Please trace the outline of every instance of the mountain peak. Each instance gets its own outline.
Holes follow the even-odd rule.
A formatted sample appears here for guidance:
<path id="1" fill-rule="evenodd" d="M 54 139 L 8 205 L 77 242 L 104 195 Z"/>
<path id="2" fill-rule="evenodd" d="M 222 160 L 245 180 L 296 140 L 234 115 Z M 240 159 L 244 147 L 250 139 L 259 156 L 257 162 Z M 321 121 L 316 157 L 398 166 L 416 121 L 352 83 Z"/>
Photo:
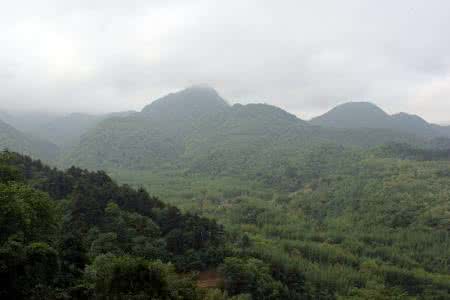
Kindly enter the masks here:
<path id="1" fill-rule="evenodd" d="M 413 114 L 409 114 L 404 112 L 400 112 L 400 113 L 393 114 L 392 117 L 399 120 L 407 120 L 419 122 L 423 123 L 427 123 L 423 118 L 417 115 Z"/>
<path id="2" fill-rule="evenodd" d="M 142 113 L 154 113 L 172 116 L 176 116 L 197 117 L 201 115 L 219 112 L 229 108 L 228 104 L 218 93 L 214 88 L 206 85 L 195 85 L 182 90 L 175 93 L 171 93 L 163 97 L 156 100 L 142 109 Z"/>
<path id="3" fill-rule="evenodd" d="M 375 104 L 371 102 L 361 101 L 350 101 L 352 102 L 347 102 L 337 106 L 333 108 L 330 112 L 340 110 L 351 110 L 353 111 L 374 112 L 388 115 L 382 110 L 382 109 Z"/>
<path id="4" fill-rule="evenodd" d="M 330 127 L 345 128 L 386 128 L 390 120 L 390 116 L 376 105 L 370 102 L 348 102 L 335 107 L 323 115 L 312 119 L 311 124 Z"/>
<path id="5" fill-rule="evenodd" d="M 402 112 L 392 115 L 392 119 L 397 128 L 408 132 L 412 132 L 419 135 L 426 136 L 430 136 L 441 135 L 437 131 L 441 129 L 439 127 L 435 127 L 429 123 L 419 116 Z"/>
<path id="6" fill-rule="evenodd" d="M 429 123 L 419 116 L 402 112 L 393 115 L 389 115 L 380 108 L 374 104 L 369 102 L 350 102 L 335 107 L 323 115 L 315 118 L 310 121 L 313 125 L 317 125 L 327 127 L 354 129 L 368 128 L 375 129 L 387 129 L 399 132 L 403 132 L 424 137 L 449 136 L 449 132 L 447 128 L 435 125 Z"/>
<path id="7" fill-rule="evenodd" d="M 217 91 L 211 86 L 207 84 L 197 84 L 189 86 L 182 90 L 183 91 L 199 92 L 200 93 L 202 92 L 207 93 L 211 93 L 217 95 L 219 95 Z"/>

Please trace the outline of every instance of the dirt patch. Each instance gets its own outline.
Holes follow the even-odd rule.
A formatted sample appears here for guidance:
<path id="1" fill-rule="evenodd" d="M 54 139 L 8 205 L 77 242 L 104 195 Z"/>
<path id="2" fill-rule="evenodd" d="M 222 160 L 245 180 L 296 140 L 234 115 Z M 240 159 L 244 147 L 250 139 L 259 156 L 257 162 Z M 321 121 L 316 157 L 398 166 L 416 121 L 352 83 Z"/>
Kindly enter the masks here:
<path id="1" fill-rule="evenodd" d="M 219 273 L 215 271 L 206 271 L 199 273 L 197 281 L 197 287 L 202 288 L 216 288 L 220 287 L 222 282 L 223 282 L 223 279 Z"/>

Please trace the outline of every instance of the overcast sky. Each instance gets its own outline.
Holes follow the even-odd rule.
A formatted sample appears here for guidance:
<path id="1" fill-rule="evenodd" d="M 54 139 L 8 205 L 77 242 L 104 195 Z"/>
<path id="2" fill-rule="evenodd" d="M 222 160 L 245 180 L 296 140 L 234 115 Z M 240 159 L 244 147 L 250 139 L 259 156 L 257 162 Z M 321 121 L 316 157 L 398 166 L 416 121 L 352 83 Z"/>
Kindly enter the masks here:
<path id="1" fill-rule="evenodd" d="M 450 121 L 450 1 L 446 0 L 340 0 L 316 1 L 212 0 L 80 0 L 76 1 L 54 0 L 16 0 L 3 2 L 0 12 L 0 109 L 48 110 L 62 112 L 102 112 L 137 109 L 165 94 L 193 84 L 208 84 L 214 87 L 230 102 L 264 102 L 279 106 L 305 119 L 323 112 L 337 104 L 348 101 L 372 101 L 391 113 L 402 111 L 419 114 L 430 121 Z"/>

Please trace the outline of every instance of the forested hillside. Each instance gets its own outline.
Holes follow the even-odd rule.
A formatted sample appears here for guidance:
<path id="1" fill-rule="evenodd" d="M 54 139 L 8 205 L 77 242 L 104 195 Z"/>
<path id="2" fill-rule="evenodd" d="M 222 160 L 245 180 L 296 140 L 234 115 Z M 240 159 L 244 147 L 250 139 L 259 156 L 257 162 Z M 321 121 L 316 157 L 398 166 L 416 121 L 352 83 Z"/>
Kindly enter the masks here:
<path id="1" fill-rule="evenodd" d="M 428 138 L 441 136 L 450 137 L 450 131 L 448 127 L 429 123 L 419 116 L 405 113 L 398 113 L 393 115 L 389 115 L 380 108 L 373 104 L 368 102 L 349 102 L 335 107 L 328 112 L 311 120 L 311 124 L 327 127 L 336 128 L 361 129 L 362 128 L 381 129 L 382 128 L 416 135 L 422 137 Z"/>
<path id="2" fill-rule="evenodd" d="M 35 156 L 45 160 L 55 159 L 59 154 L 59 150 L 57 146 L 49 142 L 29 135 L 19 131 L 8 124 L 0 120 L 0 151 L 7 149 L 13 150 L 22 153 Z"/>
<path id="3" fill-rule="evenodd" d="M 214 89 L 204 86 L 194 86 L 160 98 L 143 108 L 141 112 L 124 112 L 101 115 L 71 114 L 61 117 L 38 115 L 28 115 L 15 118 L 4 116 L 24 132 L 1 137 L 0 146 L 36 157 L 63 167 L 75 165 L 91 169 L 108 169 L 113 168 L 136 169 L 187 168 L 194 170 L 203 170 L 207 161 L 209 171 L 235 173 L 263 161 L 276 165 L 278 157 L 292 157 L 317 145 L 334 144 L 358 148 L 368 148 L 391 142 L 404 142 L 416 145 L 426 145 L 430 139 L 450 136 L 448 127 L 431 124 L 417 116 L 402 113 L 390 116 L 372 103 L 348 103 L 337 107 L 327 113 L 308 122 L 302 120 L 277 107 L 265 104 L 229 105 Z M 57 144 L 62 151 L 57 152 L 52 144 Z M 29 143 L 38 144 L 30 148 Z"/>
<path id="4" fill-rule="evenodd" d="M 103 172 L 90 172 L 73 167 L 65 172 L 50 168 L 25 156 L 4 151 L 0 156 L 0 224 L 2 229 L 0 237 L 0 297 L 6 299 L 227 299 L 267 298 L 274 299 L 299 298 L 302 292 L 302 273 L 294 273 L 288 265 L 275 261 L 263 261 L 244 251 L 240 245 L 244 235 L 230 235 L 215 221 L 195 215 L 182 213 L 175 207 L 165 204 L 142 189 L 135 190 L 127 186 L 118 186 Z M 220 278 L 215 287 L 224 287 L 225 292 L 217 289 L 203 289 L 195 279 L 198 272 L 210 270 Z"/>
<path id="5" fill-rule="evenodd" d="M 214 90 L 208 87 L 196 86 L 164 97 L 145 107 L 141 112 L 104 119 L 84 134 L 77 145 L 61 156 L 58 163 L 68 169 L 60 171 L 20 154 L 5 152 L 0 155 L 0 264 L 1 298 L 28 299 L 313 299 L 449 299 L 450 285 L 450 140 L 445 133 L 446 128 L 430 124 L 419 117 L 405 114 L 389 115 L 370 103 L 349 104 L 339 107 L 319 119 L 307 122 L 277 107 L 265 104 L 230 105 Z M 31 141 L 23 134 L 6 124 L 2 141 Z M 40 157 L 37 146 L 27 142 L 21 152 Z M 9 143 L 12 150 L 22 145 Z M 52 153 L 45 149 L 42 155 Z"/>
<path id="6" fill-rule="evenodd" d="M 83 136 L 79 144 L 61 159 L 61 164 L 68 166 L 73 164 L 93 169 L 115 168 L 138 169 L 158 169 L 165 167 L 203 169 L 206 162 L 216 173 L 223 171 L 240 172 L 245 166 L 261 163 L 278 163 L 274 159 L 291 156 L 296 153 L 306 150 L 312 146 L 329 143 L 362 148 L 372 147 L 392 141 L 425 144 L 425 138 L 414 134 L 396 131 L 389 128 L 328 128 L 312 125 L 276 107 L 264 104 L 229 105 L 210 87 L 192 87 L 176 93 L 170 94 L 153 102 L 140 112 L 124 118 L 109 118 Z"/>
<path id="7" fill-rule="evenodd" d="M 79 113 L 74 113 L 56 118 L 45 123 L 30 129 L 29 132 L 34 135 L 50 141 L 62 148 L 67 149 L 79 142 L 80 137 L 90 129 L 95 127 L 103 120 L 114 117 L 117 118 L 128 116 L 135 112 L 129 111 L 127 112 L 122 112 L 96 115 Z"/>
<path id="8" fill-rule="evenodd" d="M 66 115 L 53 113 L 37 112 L 17 112 L 9 113 L 0 111 L 0 119 L 7 123 L 11 126 L 22 132 L 40 139 L 48 141 L 62 148 L 68 148 L 79 141 L 80 137 L 90 129 L 94 127 L 103 120 L 112 117 L 124 117 L 132 114 L 132 111 L 102 114 L 71 113 Z"/>
<path id="9" fill-rule="evenodd" d="M 263 259 L 283 261 L 292 266 L 304 277 L 305 283 L 303 288 L 310 299 L 448 299 L 450 284 L 450 237 L 450 176 L 449 150 L 434 150 L 412 147 L 406 144 L 390 144 L 368 150 L 355 150 L 330 145 L 317 147 L 278 168 L 268 169 L 255 180 L 247 176 L 209 176 L 180 172 L 114 171 L 112 175 L 120 181 L 149 187 L 156 194 L 188 211 L 197 212 L 217 219 L 235 234 L 247 233 L 246 251 Z"/>

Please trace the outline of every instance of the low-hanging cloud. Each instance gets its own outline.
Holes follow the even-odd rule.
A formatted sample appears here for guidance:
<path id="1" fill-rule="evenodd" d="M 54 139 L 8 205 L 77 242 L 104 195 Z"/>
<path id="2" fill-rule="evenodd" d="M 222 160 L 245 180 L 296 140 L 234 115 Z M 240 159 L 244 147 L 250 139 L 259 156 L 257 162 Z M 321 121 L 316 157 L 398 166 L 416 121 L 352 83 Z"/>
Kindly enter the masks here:
<path id="1" fill-rule="evenodd" d="M 231 102 L 264 102 L 279 106 L 306 118 L 322 112 L 339 103 L 354 100 L 374 101 L 389 112 L 405 111 L 419 114 L 431 121 L 449 121 L 450 95 L 450 3 L 444 0 L 380 1 L 359 0 L 337 1 L 236 1 L 179 1 L 136 1 L 100 0 L 62 1 L 58 0 L 30 1 L 18 0 L 3 5 L 0 15 L 0 84 L 0 109 L 14 109 L 99 112 L 138 109 L 161 95 L 196 83 L 206 83 L 215 87 Z"/>

